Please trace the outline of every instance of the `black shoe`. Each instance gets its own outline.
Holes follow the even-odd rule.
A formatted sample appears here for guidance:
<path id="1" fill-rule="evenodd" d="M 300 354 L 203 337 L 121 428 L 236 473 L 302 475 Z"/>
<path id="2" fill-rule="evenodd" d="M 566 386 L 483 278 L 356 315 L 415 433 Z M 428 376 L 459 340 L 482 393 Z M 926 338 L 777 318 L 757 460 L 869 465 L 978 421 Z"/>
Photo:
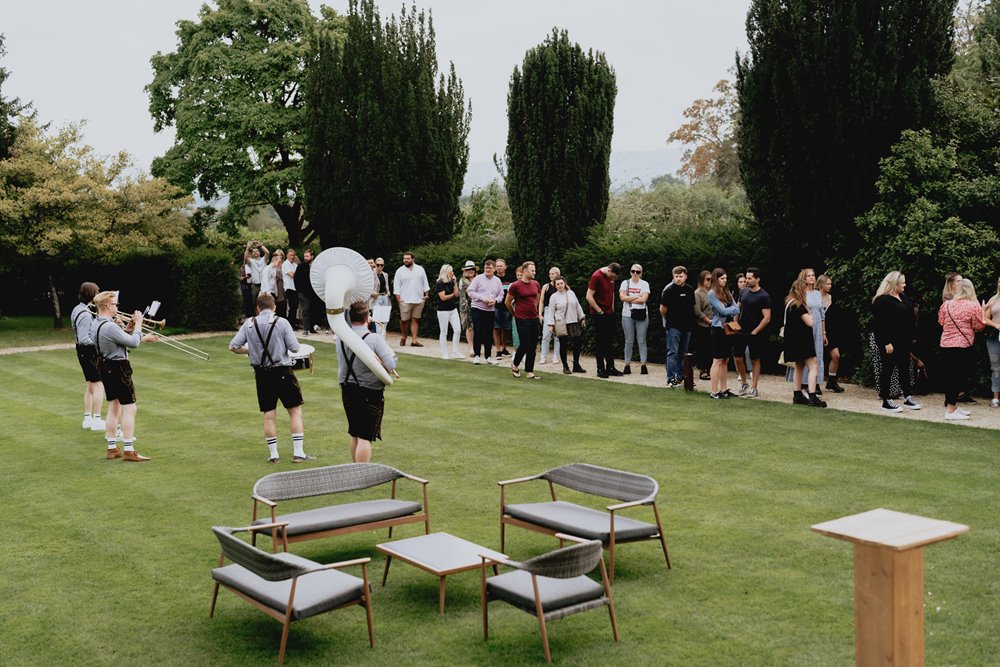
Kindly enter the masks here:
<path id="1" fill-rule="evenodd" d="M 626 364 L 622 372 L 622 375 L 630 375 L 631 373 L 630 365 Z"/>
<path id="2" fill-rule="evenodd" d="M 699 379 L 704 381 L 705 380 L 711 380 L 710 375 L 708 372 L 702 371 L 699 376 Z"/>
<path id="3" fill-rule="evenodd" d="M 827 403 L 824 401 L 818 398 L 816 394 L 811 394 L 808 400 L 808 405 L 812 407 L 824 408 L 827 407 Z"/>
<path id="4" fill-rule="evenodd" d="M 962 403 L 973 404 L 978 402 L 967 394 L 965 394 L 960 397 L 956 399 L 958 403 Z"/>
<path id="5" fill-rule="evenodd" d="M 564 366 L 562 371 L 563 373 L 568 375 L 572 374 L 572 372 L 568 366 Z"/>
<path id="6" fill-rule="evenodd" d="M 597 371 L 597 375 L 599 378 L 603 378 L 605 379 L 609 377 L 608 373 L 603 371 Z"/>
<path id="7" fill-rule="evenodd" d="M 625 375 L 626 374 L 622 372 L 615 368 L 611 368 L 606 371 L 609 376 L 613 376 L 616 377 Z"/>
<path id="8" fill-rule="evenodd" d="M 736 398 L 736 394 L 735 394 L 728 389 L 723 392 L 722 393 L 724 398 L 728 399 L 729 398 Z"/>
<path id="9" fill-rule="evenodd" d="M 822 391 L 818 384 L 816 390 L 816 395 L 822 395 L 823 392 Z"/>
<path id="10" fill-rule="evenodd" d="M 648 371 L 646 366 L 644 365 L 640 367 L 640 374 L 643 375 L 648 375 Z"/>
<path id="11" fill-rule="evenodd" d="M 582 366 L 578 365 L 574 365 L 572 369 L 573 374 L 574 373 L 586 373 L 587 371 Z"/>
<path id="12" fill-rule="evenodd" d="M 794 391 L 793 394 L 793 404 L 798 405 L 809 405 L 809 399 L 802 395 L 801 391 Z"/>
<path id="13" fill-rule="evenodd" d="M 826 389 L 834 393 L 842 393 L 846 390 L 839 385 L 836 379 L 829 379 L 826 385 Z"/>

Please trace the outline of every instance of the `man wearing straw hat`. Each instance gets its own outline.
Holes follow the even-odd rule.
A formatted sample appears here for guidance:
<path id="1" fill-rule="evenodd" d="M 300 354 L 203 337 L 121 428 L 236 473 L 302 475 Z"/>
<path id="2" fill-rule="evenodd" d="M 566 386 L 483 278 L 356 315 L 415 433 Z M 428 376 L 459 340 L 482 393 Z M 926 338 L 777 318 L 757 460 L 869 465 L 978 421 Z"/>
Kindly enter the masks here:
<path id="1" fill-rule="evenodd" d="M 276 431 L 276 407 L 279 400 L 288 412 L 293 446 L 293 464 L 315 459 L 304 452 L 304 433 L 301 407 L 304 402 L 299 384 L 292 370 L 293 362 L 289 353 L 299 351 L 299 344 L 287 319 L 275 315 L 275 300 L 271 294 L 262 291 L 257 300 L 258 315 L 253 318 L 248 318 L 229 344 L 230 350 L 237 354 L 247 354 L 254 371 L 259 408 L 263 415 L 265 441 L 269 451 L 268 463 L 275 464 L 279 462 Z"/>
<path id="2" fill-rule="evenodd" d="M 128 356 L 128 348 L 138 348 L 141 342 L 154 342 L 158 337 L 153 333 L 142 335 L 141 326 L 143 315 L 140 311 L 135 311 L 124 329 L 114 320 L 118 314 L 118 293 L 114 291 L 105 291 L 96 295 L 93 300 L 98 309 L 98 316 L 92 322 L 91 337 L 101 359 L 100 373 L 108 403 L 106 425 L 107 459 L 121 458 L 127 462 L 144 462 L 150 459 L 137 453 L 134 449 L 134 433 L 137 408 L 131 367 Z M 120 418 L 124 442 L 124 453 L 117 448 L 116 426 Z"/>

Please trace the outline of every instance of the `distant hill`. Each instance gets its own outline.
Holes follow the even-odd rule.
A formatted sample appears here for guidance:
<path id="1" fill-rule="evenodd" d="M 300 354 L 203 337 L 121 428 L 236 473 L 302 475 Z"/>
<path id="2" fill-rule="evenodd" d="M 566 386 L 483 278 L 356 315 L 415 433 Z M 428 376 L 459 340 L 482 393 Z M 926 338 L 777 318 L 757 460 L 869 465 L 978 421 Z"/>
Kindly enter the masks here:
<path id="1" fill-rule="evenodd" d="M 678 148 L 667 148 L 648 151 L 612 151 L 610 163 L 611 187 L 612 192 L 648 185 L 653 178 L 666 174 L 675 175 L 680 165 L 682 150 Z M 492 162 L 477 162 L 469 165 L 463 188 L 463 196 L 468 196 L 474 188 L 480 188 L 488 185 L 491 181 L 500 177 Z"/>

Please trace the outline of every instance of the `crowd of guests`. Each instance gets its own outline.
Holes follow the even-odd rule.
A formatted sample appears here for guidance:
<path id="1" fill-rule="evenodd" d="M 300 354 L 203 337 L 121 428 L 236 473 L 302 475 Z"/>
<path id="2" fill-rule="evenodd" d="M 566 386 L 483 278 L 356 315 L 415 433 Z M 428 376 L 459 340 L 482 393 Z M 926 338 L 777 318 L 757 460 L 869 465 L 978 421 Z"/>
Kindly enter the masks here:
<path id="1" fill-rule="evenodd" d="M 611 263 L 592 272 L 582 302 L 557 267 L 549 267 L 544 283 L 536 279 L 538 269 L 530 260 L 511 270 L 503 258 L 487 259 L 481 268 L 470 259 L 457 270 L 448 263 L 441 266 L 432 290 L 425 271 L 410 251 L 389 280 L 382 258 L 369 260 L 378 287 L 370 302 L 372 329 L 385 336 L 393 296 L 400 315 L 400 346 L 423 347 L 417 334 L 426 301 L 435 298 L 442 359 L 471 357 L 474 364 L 498 364 L 508 356 L 513 376 L 538 380 L 534 365 L 559 362 L 565 374 L 588 372 L 580 364 L 582 337 L 589 323 L 594 335 L 597 376 L 607 377 L 631 374 L 635 360 L 640 374 L 649 374 L 648 330 L 652 316 L 651 287 L 640 264 L 632 264 L 626 277 L 618 263 Z M 726 269 L 702 270 L 695 281 L 689 281 L 686 267 L 677 265 L 658 299 L 658 312 L 666 337 L 666 382 L 671 389 L 684 385 L 686 356 L 690 350 L 701 380 L 708 381 L 712 400 L 758 396 L 762 354 L 766 352 L 773 324 L 780 327 L 781 355 L 794 404 L 825 408 L 824 391 L 835 394 L 845 391 L 838 382 L 841 348 L 849 338 L 844 312 L 832 297 L 833 280 L 808 268 L 801 271 L 775 309 L 771 295 L 763 288 L 760 268 L 749 267 L 731 283 Z M 946 420 L 970 419 L 970 413 L 958 404 L 973 401 L 966 392 L 975 360 L 970 356 L 975 333 L 985 329 L 992 372 L 993 407 L 1000 407 L 1000 294 L 980 304 L 971 282 L 954 273 L 947 275 L 939 313 L 942 384 L 945 388 Z M 905 293 L 905 276 L 895 270 L 887 274 L 872 298 L 873 323 L 869 343 L 882 411 L 921 410 L 912 393 L 915 376 L 924 373 L 924 363 L 914 352 L 917 309 Z M 300 262 L 294 250 L 269 252 L 261 243 L 249 242 L 240 279 L 248 317 L 260 292 L 273 294 L 277 312 L 306 334 L 326 327 L 325 317 L 311 318 L 312 313 L 325 313 L 308 280 L 313 251 L 306 249 Z M 612 340 L 619 325 L 624 337 L 623 366 L 618 369 Z M 735 372 L 735 391 L 730 389 L 731 367 Z"/>

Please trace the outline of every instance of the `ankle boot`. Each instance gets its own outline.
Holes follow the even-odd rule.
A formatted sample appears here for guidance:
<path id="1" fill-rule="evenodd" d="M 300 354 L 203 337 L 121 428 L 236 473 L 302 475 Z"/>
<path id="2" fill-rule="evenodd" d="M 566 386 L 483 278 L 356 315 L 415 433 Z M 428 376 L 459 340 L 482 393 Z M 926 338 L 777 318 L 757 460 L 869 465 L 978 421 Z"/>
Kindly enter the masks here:
<path id="1" fill-rule="evenodd" d="M 799 391 L 793 391 L 793 404 L 798 405 L 809 405 L 809 400 Z"/>
<path id="2" fill-rule="evenodd" d="M 808 405 L 815 407 L 823 408 L 827 407 L 827 403 L 823 400 L 819 399 L 816 393 L 809 393 Z"/>
<path id="3" fill-rule="evenodd" d="M 838 384 L 836 376 L 828 376 L 826 385 L 826 389 L 835 393 L 842 393 L 846 390 Z"/>

